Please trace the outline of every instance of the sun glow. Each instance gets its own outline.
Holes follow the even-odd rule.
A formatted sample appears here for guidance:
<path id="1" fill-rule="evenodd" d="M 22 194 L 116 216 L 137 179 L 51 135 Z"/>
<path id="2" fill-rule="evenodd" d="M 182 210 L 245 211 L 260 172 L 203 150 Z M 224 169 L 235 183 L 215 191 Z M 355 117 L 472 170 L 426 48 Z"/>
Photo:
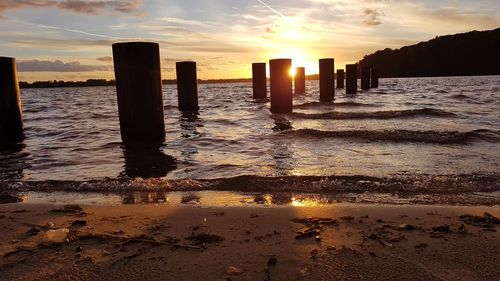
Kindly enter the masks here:
<path id="1" fill-rule="evenodd" d="M 319 69 L 318 71 L 317 55 L 310 52 L 308 49 L 299 47 L 293 47 L 283 48 L 284 46 L 276 44 L 278 45 L 273 47 L 276 51 L 271 50 L 267 56 L 270 58 L 287 58 L 292 59 L 292 66 L 289 73 L 292 78 L 296 75 L 296 67 L 305 67 L 306 74 L 313 74 L 318 73 Z"/>

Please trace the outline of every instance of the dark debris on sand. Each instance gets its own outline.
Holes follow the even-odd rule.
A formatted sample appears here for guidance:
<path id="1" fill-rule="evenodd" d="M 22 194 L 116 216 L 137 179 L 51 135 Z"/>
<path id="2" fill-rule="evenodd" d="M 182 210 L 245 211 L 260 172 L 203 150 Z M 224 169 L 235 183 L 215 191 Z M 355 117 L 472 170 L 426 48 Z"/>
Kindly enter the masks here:
<path id="1" fill-rule="evenodd" d="M 23 201 L 22 197 L 13 195 L 9 193 L 0 192 L 0 204 L 5 204 L 22 202 Z"/>
<path id="2" fill-rule="evenodd" d="M 497 225 L 500 225 L 500 219 L 490 214 L 485 212 L 483 216 L 463 215 L 459 217 L 464 223 L 472 225 L 479 227 L 488 228 L 493 228 Z"/>
<path id="3" fill-rule="evenodd" d="M 187 240 L 191 240 L 193 245 L 202 245 L 210 243 L 218 243 L 223 241 L 223 239 L 221 236 L 212 234 L 204 233 L 201 233 L 197 234 L 192 234 L 192 235 L 185 238 Z"/>
<path id="4" fill-rule="evenodd" d="M 338 225 L 338 221 L 336 219 L 326 218 L 311 217 L 307 217 L 302 219 L 293 219 L 294 222 L 303 224 L 307 226 L 307 228 L 302 230 L 298 231 L 298 233 L 295 237 L 295 239 L 303 239 L 313 237 L 318 241 L 320 241 L 320 237 L 319 235 L 322 230 L 324 226 L 333 226 Z"/>
<path id="5" fill-rule="evenodd" d="M 76 215 L 85 215 L 85 213 L 81 207 L 79 205 L 75 204 L 67 204 L 69 205 L 64 205 L 62 209 L 55 209 L 51 210 L 51 212 L 56 213 L 75 214 Z"/>

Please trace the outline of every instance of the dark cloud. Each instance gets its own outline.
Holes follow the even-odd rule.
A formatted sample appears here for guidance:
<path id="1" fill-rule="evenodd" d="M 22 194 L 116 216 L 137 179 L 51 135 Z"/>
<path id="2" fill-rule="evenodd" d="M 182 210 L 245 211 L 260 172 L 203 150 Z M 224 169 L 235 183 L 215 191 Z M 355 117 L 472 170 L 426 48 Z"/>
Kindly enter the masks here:
<path id="1" fill-rule="evenodd" d="M 276 32 L 272 27 L 268 26 L 265 28 L 266 33 L 275 34 Z"/>
<path id="2" fill-rule="evenodd" d="M 94 65 L 84 65 L 79 62 L 75 61 L 65 63 L 65 62 L 59 60 L 49 61 L 38 60 L 34 60 L 22 61 L 17 62 L 17 67 L 20 72 L 79 72 L 102 71 L 108 71 L 112 70 L 110 66 Z"/>
<path id="3" fill-rule="evenodd" d="M 95 60 L 103 62 L 107 62 L 109 63 L 113 61 L 113 58 L 109 56 L 102 56 L 104 57 L 100 57 Z"/>
<path id="4" fill-rule="evenodd" d="M 379 11 L 372 9 L 365 9 L 364 11 L 364 15 L 366 18 L 363 22 L 365 25 L 374 26 L 382 24 L 382 23 L 380 20 L 381 13 Z"/>
<path id="5" fill-rule="evenodd" d="M 140 5 L 142 0 L 119 0 L 121 1 L 111 0 L 90 1 L 80 0 L 67 0 L 63 1 L 58 1 L 57 7 L 63 9 L 81 13 L 86 13 L 95 14 L 98 10 L 105 9 L 109 9 L 124 13 L 130 13 L 136 10 Z"/>
<path id="6" fill-rule="evenodd" d="M 136 11 L 142 3 L 142 0 L 91 0 L 87 1 L 83 0 L 0 0 L 0 18 L 6 10 L 10 10 L 28 8 L 57 8 L 71 11 L 79 13 L 95 14 L 104 9 L 112 10 L 124 13 L 130 13 Z"/>

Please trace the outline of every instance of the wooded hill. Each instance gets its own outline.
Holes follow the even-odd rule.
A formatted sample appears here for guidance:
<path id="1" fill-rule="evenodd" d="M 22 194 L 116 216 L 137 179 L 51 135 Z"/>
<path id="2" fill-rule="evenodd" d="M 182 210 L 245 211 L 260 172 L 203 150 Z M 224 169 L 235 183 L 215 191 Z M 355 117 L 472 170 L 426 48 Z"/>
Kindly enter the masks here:
<path id="1" fill-rule="evenodd" d="M 381 77 L 422 77 L 445 76 L 493 75 L 500 75 L 500 28 L 488 31 L 475 31 L 453 35 L 439 36 L 431 40 L 393 50 L 388 48 L 366 56 L 358 63 L 362 66 L 366 66 L 377 68 Z"/>

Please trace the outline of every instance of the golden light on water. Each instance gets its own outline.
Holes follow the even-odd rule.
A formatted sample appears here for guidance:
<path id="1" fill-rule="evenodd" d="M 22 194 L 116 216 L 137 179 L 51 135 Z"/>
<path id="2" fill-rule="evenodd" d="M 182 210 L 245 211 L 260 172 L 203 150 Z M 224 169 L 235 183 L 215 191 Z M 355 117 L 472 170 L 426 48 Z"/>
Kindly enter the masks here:
<path id="1" fill-rule="evenodd" d="M 294 207 L 310 207 L 319 206 L 321 205 L 319 201 L 317 199 L 304 197 L 300 198 L 301 197 L 295 197 L 295 196 L 291 198 L 291 205 Z"/>

